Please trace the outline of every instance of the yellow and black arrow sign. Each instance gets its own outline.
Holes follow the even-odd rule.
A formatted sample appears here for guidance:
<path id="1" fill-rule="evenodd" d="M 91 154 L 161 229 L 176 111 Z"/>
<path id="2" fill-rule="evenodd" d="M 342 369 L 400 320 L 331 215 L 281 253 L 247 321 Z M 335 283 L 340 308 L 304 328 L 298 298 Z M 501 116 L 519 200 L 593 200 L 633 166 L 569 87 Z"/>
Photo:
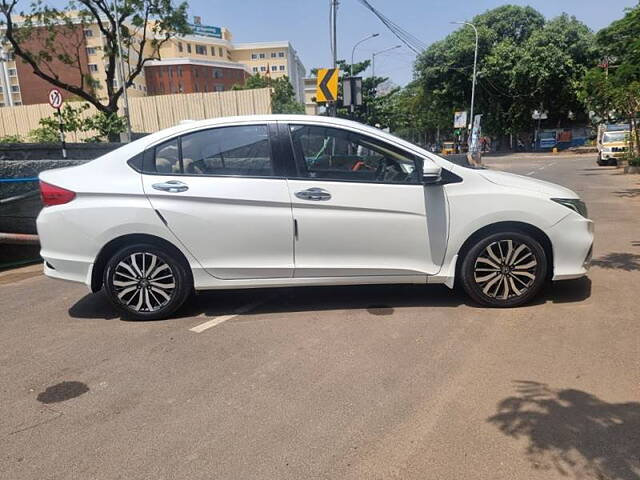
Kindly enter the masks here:
<path id="1" fill-rule="evenodd" d="M 337 100 L 338 94 L 338 69 L 319 69 L 317 75 L 316 102 L 333 102 Z"/>

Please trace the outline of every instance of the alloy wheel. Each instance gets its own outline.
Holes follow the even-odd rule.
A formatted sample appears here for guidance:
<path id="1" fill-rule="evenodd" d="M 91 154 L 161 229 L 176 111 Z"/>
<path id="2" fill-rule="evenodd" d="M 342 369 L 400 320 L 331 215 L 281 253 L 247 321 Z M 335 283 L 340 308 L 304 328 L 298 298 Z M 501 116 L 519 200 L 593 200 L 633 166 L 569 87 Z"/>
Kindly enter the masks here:
<path id="1" fill-rule="evenodd" d="M 489 297 L 497 299 L 504 300 L 524 295 L 535 283 L 538 263 L 532 250 L 525 244 L 512 239 L 502 239 L 489 244 L 476 259 L 474 267 L 474 280 L 484 294 Z"/>
<path id="2" fill-rule="evenodd" d="M 176 285 L 174 273 L 170 266 L 157 255 L 147 252 L 134 252 L 125 257 L 117 264 L 113 274 L 112 282 L 118 301 L 128 308 L 136 312 L 157 312 L 171 301 Z"/>

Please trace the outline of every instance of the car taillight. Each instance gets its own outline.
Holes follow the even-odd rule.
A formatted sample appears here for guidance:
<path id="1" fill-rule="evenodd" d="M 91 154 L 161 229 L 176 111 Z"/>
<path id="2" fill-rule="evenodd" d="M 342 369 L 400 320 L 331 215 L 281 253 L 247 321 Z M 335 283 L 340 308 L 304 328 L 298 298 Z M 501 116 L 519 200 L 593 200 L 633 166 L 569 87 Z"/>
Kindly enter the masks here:
<path id="1" fill-rule="evenodd" d="M 40 181 L 40 190 L 42 202 L 46 206 L 51 206 L 65 204 L 73 200 L 76 196 L 75 192 L 53 185 Z"/>

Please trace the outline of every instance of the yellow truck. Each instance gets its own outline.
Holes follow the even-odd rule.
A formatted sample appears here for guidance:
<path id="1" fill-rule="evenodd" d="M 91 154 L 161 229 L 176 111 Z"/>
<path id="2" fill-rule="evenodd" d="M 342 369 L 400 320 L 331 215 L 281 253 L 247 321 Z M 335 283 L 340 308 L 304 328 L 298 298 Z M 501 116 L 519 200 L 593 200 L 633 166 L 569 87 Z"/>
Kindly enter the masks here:
<path id="1" fill-rule="evenodd" d="M 612 125 L 603 125 L 598 131 L 598 143 L 597 141 L 598 155 L 597 164 L 600 166 L 617 165 L 620 158 L 625 156 L 628 149 L 628 143 L 629 133 L 628 126 Z"/>

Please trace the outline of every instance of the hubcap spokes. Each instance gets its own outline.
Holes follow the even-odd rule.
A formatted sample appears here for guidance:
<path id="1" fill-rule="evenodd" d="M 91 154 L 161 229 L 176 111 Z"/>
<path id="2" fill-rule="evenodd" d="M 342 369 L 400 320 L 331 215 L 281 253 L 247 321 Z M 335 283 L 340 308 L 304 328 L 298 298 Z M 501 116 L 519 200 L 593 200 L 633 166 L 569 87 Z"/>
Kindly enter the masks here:
<path id="1" fill-rule="evenodd" d="M 156 255 L 146 252 L 137 252 L 131 254 L 119 262 L 115 269 L 113 277 L 113 285 L 119 301 L 129 308 L 139 312 L 154 312 L 166 305 L 171 300 L 175 287 L 175 280 L 172 269 Z"/>
<path id="2" fill-rule="evenodd" d="M 495 241 L 487 246 L 477 258 L 474 267 L 474 280 L 484 294 L 490 297 L 504 300 L 523 295 L 533 284 L 536 278 L 537 262 L 533 253 L 527 245 L 510 239 Z"/>

